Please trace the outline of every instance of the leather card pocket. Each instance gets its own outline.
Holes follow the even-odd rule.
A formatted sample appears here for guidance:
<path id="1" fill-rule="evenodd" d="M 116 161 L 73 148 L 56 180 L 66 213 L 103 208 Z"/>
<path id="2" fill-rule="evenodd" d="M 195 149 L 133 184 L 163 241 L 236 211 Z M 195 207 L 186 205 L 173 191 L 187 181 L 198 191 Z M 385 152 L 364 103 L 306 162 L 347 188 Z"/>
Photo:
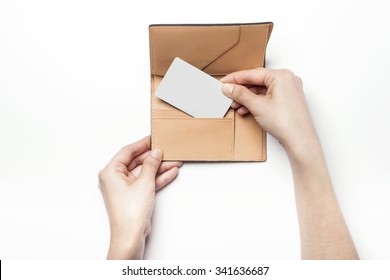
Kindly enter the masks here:
<path id="1" fill-rule="evenodd" d="M 228 160 L 232 160 L 234 153 L 234 118 L 212 119 L 180 118 L 180 117 L 165 117 L 152 119 L 152 147 L 163 149 L 164 160 L 203 160 L 207 161 Z"/>

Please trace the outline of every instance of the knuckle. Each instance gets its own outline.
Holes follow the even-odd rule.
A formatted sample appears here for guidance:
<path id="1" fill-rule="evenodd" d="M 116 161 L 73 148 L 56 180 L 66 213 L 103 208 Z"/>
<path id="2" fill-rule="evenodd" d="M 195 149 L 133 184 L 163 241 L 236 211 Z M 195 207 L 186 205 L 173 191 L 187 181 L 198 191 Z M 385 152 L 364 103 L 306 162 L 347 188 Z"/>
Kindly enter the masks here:
<path id="1" fill-rule="evenodd" d="M 138 157 L 136 157 L 133 161 L 135 166 L 138 166 L 142 164 L 142 162 L 140 158 Z"/>
<path id="2" fill-rule="evenodd" d="M 303 82 L 301 78 L 297 76 L 296 75 L 297 83 L 302 87 L 303 86 Z"/>
<path id="3" fill-rule="evenodd" d="M 127 146 L 122 146 L 120 150 L 120 152 L 123 152 L 128 150 L 129 149 L 129 145 L 125 145 Z"/>
<path id="4" fill-rule="evenodd" d="M 280 77 L 284 80 L 288 81 L 293 82 L 299 85 L 302 85 L 302 79 L 300 77 L 296 76 L 292 70 L 288 69 L 283 69 L 279 70 L 279 77 Z"/>
<path id="5" fill-rule="evenodd" d="M 136 150 L 134 149 L 134 145 L 132 144 L 124 146 L 119 150 L 121 151 L 118 153 L 127 154 L 128 154 L 130 158 L 133 158 L 135 154 Z"/>
<path id="6" fill-rule="evenodd" d="M 295 75 L 291 70 L 287 69 L 281 69 L 280 72 L 282 77 L 291 79 L 295 77 Z"/>
<path id="7" fill-rule="evenodd" d="M 145 235 L 146 237 L 150 235 L 152 231 L 152 228 L 151 223 L 149 223 L 145 230 Z"/>
<path id="8" fill-rule="evenodd" d="M 103 169 L 98 172 L 98 177 L 99 181 L 103 181 L 105 178 L 105 169 Z"/>
<path id="9" fill-rule="evenodd" d="M 106 168 L 103 169 L 98 172 L 98 187 L 100 191 L 102 191 L 102 187 L 106 185 L 107 177 L 107 173 Z"/>

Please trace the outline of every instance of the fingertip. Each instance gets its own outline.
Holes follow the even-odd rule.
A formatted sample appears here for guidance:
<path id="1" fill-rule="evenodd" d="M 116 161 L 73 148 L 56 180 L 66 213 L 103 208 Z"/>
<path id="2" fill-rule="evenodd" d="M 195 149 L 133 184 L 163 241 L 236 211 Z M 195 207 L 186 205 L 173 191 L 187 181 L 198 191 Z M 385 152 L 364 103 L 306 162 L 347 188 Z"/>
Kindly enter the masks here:
<path id="1" fill-rule="evenodd" d="M 173 167 L 172 169 L 173 171 L 172 172 L 174 175 L 175 178 L 176 176 L 179 172 L 179 167 Z"/>
<path id="2" fill-rule="evenodd" d="M 157 191 L 163 188 L 176 178 L 179 172 L 179 167 L 173 167 L 173 168 L 165 172 L 156 178 L 156 190 Z"/>
<path id="3" fill-rule="evenodd" d="M 243 116 L 247 114 L 248 112 L 249 114 L 249 111 L 246 107 L 242 106 L 241 107 L 237 109 L 237 113 Z"/>
<path id="4" fill-rule="evenodd" d="M 141 174 L 140 172 L 140 177 L 145 178 L 151 179 L 155 177 L 160 167 L 162 159 L 162 154 L 161 150 L 157 149 L 153 149 L 148 156 L 144 161 L 142 165 Z"/>
<path id="5" fill-rule="evenodd" d="M 145 136 L 145 137 L 141 139 L 141 141 L 145 141 L 150 142 L 150 135 L 149 135 Z"/>
<path id="6" fill-rule="evenodd" d="M 176 178 L 179 172 L 179 167 L 174 167 L 171 169 L 170 178 L 168 182 L 170 182 Z"/>
<path id="7" fill-rule="evenodd" d="M 176 166 L 172 168 L 166 172 L 166 173 L 169 178 L 169 183 L 172 180 L 178 175 L 179 171 L 179 167 Z"/>
<path id="8" fill-rule="evenodd" d="M 242 105 L 240 104 L 235 101 L 233 101 L 231 105 L 231 108 L 233 109 L 237 109 Z"/>
<path id="9" fill-rule="evenodd" d="M 234 89 L 234 85 L 233 84 L 225 83 L 222 86 L 222 91 L 227 97 L 231 97 Z"/>

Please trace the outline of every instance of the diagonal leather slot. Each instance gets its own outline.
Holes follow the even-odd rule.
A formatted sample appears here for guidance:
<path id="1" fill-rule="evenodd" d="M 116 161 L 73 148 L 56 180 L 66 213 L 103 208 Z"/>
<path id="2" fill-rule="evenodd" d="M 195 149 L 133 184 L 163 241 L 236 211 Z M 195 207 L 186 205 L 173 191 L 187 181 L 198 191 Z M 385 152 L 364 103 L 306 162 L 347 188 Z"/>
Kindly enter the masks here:
<path id="1" fill-rule="evenodd" d="M 178 57 L 200 69 L 202 69 L 211 63 L 220 56 L 236 45 L 239 41 L 240 35 L 240 26 L 210 26 L 206 28 L 199 26 L 150 26 L 150 43 L 151 65 L 151 74 L 154 75 L 164 76 L 174 58 Z"/>

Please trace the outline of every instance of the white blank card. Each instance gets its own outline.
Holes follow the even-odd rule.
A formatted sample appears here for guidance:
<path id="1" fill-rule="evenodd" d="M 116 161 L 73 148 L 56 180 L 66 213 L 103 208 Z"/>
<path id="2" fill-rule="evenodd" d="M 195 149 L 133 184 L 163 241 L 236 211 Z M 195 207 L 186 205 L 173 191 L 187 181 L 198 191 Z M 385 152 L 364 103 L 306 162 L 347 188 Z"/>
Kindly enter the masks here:
<path id="1" fill-rule="evenodd" d="M 156 91 L 155 95 L 166 102 L 192 116 L 196 118 L 223 118 L 233 101 L 222 93 L 222 83 L 218 80 L 179 58 L 175 58 Z"/>

